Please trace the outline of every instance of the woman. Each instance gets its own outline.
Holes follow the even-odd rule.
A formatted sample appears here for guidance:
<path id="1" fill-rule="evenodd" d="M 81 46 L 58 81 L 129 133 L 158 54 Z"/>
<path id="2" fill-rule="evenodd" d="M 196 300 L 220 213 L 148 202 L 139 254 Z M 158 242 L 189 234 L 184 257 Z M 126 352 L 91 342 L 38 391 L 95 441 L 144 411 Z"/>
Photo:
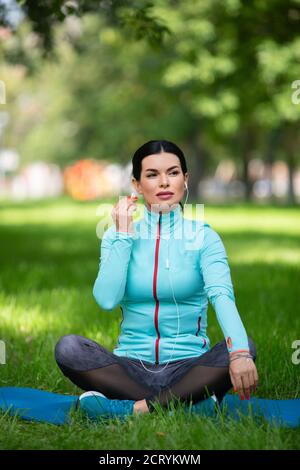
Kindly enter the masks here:
<path id="1" fill-rule="evenodd" d="M 181 200 L 188 187 L 188 175 L 184 154 L 175 143 L 163 140 L 147 142 L 136 151 L 133 157 L 132 183 L 137 193 L 142 196 L 145 202 L 143 219 L 133 222 L 132 214 L 136 209 L 136 201 L 127 197 L 121 198 L 112 211 L 113 225 L 105 231 L 101 244 L 101 257 L 99 271 L 93 290 L 94 297 L 101 308 L 110 311 L 120 304 L 123 316 L 118 344 L 112 353 L 93 341 L 78 335 L 64 335 L 56 345 L 55 354 L 56 360 L 63 373 L 82 389 L 97 391 L 106 407 L 121 410 L 123 406 L 134 413 L 154 411 L 156 402 L 166 408 L 172 399 L 185 403 L 205 401 L 212 397 L 220 403 L 225 394 L 233 387 L 242 400 L 255 391 L 258 379 L 255 363 L 256 351 L 252 339 L 248 337 L 236 307 L 230 271 L 224 246 L 219 236 L 207 223 L 184 218 Z M 209 339 L 206 333 L 208 299 L 212 304 L 225 339 L 211 348 Z"/>

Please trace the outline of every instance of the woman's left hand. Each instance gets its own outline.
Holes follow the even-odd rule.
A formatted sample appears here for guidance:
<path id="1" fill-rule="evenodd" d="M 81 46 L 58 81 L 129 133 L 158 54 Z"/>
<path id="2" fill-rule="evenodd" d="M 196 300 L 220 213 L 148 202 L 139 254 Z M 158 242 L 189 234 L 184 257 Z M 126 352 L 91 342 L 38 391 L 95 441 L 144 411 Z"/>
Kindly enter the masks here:
<path id="1" fill-rule="evenodd" d="M 255 392 L 258 381 L 258 376 L 256 367 L 254 361 L 248 357 L 239 357 L 230 363 L 229 367 L 229 371 L 232 384 L 234 388 L 234 391 L 238 392 L 240 399 L 245 400 L 243 398 L 250 399 L 250 393 L 251 391 Z"/>

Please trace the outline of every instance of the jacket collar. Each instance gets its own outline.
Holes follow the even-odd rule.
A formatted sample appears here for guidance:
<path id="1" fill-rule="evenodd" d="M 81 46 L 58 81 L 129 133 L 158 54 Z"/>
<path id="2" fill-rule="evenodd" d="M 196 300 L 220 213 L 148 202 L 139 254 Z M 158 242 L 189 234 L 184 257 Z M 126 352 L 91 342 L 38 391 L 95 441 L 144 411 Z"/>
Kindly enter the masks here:
<path id="1" fill-rule="evenodd" d="M 171 210 L 170 212 L 166 213 L 155 212 L 148 209 L 146 205 L 144 205 L 144 220 L 148 228 L 148 234 L 150 230 L 152 235 L 156 238 L 158 227 L 159 219 L 161 228 L 160 231 L 161 234 L 167 234 L 175 232 L 181 225 L 183 220 L 183 216 L 181 207 L 178 202 L 176 207 Z"/>

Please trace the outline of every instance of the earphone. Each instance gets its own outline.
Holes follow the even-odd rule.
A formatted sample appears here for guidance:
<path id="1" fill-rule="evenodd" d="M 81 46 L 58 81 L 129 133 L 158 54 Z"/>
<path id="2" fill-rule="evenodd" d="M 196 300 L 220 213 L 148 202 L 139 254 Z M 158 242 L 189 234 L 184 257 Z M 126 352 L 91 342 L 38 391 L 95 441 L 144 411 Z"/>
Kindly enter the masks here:
<path id="1" fill-rule="evenodd" d="M 151 370 L 144 366 L 143 361 L 139 358 L 138 358 L 142 365 L 145 370 L 152 373 L 161 373 L 168 365 L 172 357 L 173 357 L 175 345 L 176 344 L 179 332 L 180 318 L 178 306 L 175 296 L 172 282 L 169 269 L 170 269 L 169 252 L 169 240 L 167 237 L 167 250 L 166 269 L 168 270 L 168 274 L 169 282 L 171 287 L 173 299 L 176 306 L 177 312 L 177 332 L 175 340 L 173 346 L 172 353 L 168 361 L 161 370 L 157 371 L 155 371 Z M 188 198 L 188 194 L 189 194 L 187 183 L 185 181 L 185 187 L 187 191 L 187 195 L 184 204 L 185 205 Z"/>

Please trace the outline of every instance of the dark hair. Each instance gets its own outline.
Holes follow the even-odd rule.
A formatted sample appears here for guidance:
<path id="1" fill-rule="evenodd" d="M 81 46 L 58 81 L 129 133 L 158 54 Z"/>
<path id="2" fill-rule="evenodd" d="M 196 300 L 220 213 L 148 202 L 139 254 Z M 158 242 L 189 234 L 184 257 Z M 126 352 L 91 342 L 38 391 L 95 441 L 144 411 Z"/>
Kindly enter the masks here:
<path id="1" fill-rule="evenodd" d="M 183 174 L 187 173 L 187 169 L 186 160 L 184 154 L 180 148 L 175 144 L 169 141 L 165 140 L 150 140 L 137 149 L 133 156 L 132 161 L 133 171 L 132 169 L 132 174 L 137 181 L 141 181 L 140 180 L 142 165 L 142 160 L 147 156 L 154 154 L 158 154 L 162 152 L 166 152 L 175 154 L 179 158 L 181 167 Z M 180 201 L 180 205 L 183 211 L 182 203 Z"/>

